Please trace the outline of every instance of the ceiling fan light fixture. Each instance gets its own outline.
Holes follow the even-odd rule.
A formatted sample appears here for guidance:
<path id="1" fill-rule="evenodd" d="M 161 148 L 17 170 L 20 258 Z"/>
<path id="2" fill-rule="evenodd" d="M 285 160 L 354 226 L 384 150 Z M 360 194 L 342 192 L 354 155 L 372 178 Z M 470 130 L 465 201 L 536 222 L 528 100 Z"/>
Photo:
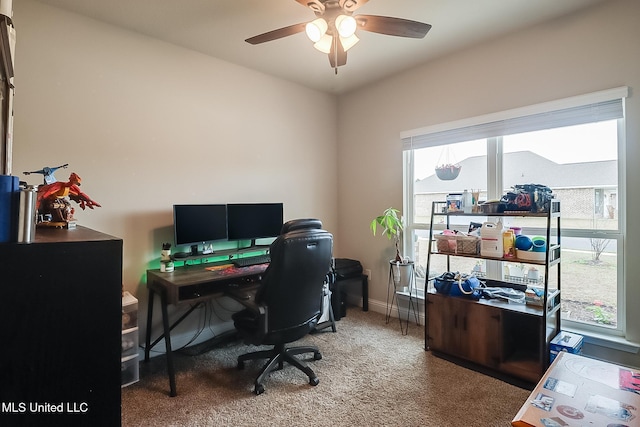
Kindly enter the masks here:
<path id="1" fill-rule="evenodd" d="M 356 20 L 353 16 L 345 15 L 338 15 L 335 20 L 335 25 L 338 32 L 340 36 L 346 38 L 351 37 L 355 33 L 357 26 Z"/>
<path id="2" fill-rule="evenodd" d="M 299 33 L 305 32 L 316 50 L 328 55 L 331 67 L 337 72 L 338 67 L 346 65 L 347 59 L 346 52 L 359 42 L 356 32 L 361 31 L 408 38 L 423 38 L 431 28 L 431 24 L 406 19 L 387 16 L 369 15 L 363 15 L 351 16 L 354 12 L 370 0 L 295 0 L 300 4 L 309 8 L 315 15 L 312 21 L 306 21 L 273 30 L 248 38 L 246 42 L 254 45 L 276 40 Z"/>
<path id="3" fill-rule="evenodd" d="M 314 44 L 314 48 L 315 48 L 321 52 L 327 54 L 329 54 L 331 50 L 331 47 L 333 43 L 333 37 L 327 34 L 324 34 L 319 41 Z"/>
<path id="4" fill-rule="evenodd" d="M 326 34 L 328 27 L 327 23 L 323 18 L 319 18 L 315 20 L 306 24 L 305 29 L 307 36 L 312 42 L 316 43 L 320 41 L 322 37 Z"/>
<path id="5" fill-rule="evenodd" d="M 339 39 L 345 52 L 347 51 L 357 43 L 359 42 L 359 38 L 354 34 L 349 37 L 344 37 L 340 36 Z"/>

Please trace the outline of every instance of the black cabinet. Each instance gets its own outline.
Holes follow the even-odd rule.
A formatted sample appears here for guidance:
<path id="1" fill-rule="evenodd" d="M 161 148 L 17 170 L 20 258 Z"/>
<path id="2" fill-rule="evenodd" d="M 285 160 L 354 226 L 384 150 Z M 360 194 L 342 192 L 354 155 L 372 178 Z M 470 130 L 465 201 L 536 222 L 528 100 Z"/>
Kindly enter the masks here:
<path id="1" fill-rule="evenodd" d="M 34 243 L 27 244 L 0 244 L 0 269 L 2 301 L 0 316 L 2 349 L 0 355 L 0 425 L 60 425 L 113 426 L 120 425 L 121 415 L 120 396 L 121 344 L 122 240 L 84 227 L 72 229 L 38 229 Z"/>

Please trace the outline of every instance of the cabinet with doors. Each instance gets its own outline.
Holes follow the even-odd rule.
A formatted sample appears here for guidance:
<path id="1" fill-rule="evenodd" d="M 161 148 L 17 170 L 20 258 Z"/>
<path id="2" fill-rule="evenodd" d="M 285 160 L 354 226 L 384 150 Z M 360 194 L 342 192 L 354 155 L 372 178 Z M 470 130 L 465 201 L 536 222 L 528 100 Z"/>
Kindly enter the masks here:
<path id="1" fill-rule="evenodd" d="M 498 298 L 475 300 L 445 295 L 436 292 L 430 279 L 426 294 L 425 315 L 425 348 L 448 358 L 476 365 L 486 371 L 534 383 L 540 379 L 549 365 L 549 343 L 560 330 L 560 201 L 550 200 L 548 212 L 536 213 L 519 211 L 499 213 L 474 213 L 448 212 L 446 202 L 433 202 L 429 238 L 429 251 L 427 257 L 427 271 L 436 276 L 441 272 L 434 272 L 432 266 L 435 257 L 446 257 L 446 269 L 450 269 L 451 259 L 455 257 L 483 259 L 494 263 L 493 274 L 498 278 L 484 279 L 488 287 L 524 290 L 528 287 L 526 276 L 518 281 L 503 272 L 505 263 L 529 265 L 544 270 L 533 287 L 541 294 L 539 305 L 520 303 Z M 447 230 L 466 222 L 489 222 L 499 220 L 545 229 L 546 250 L 535 259 L 521 253 L 521 258 L 481 256 L 479 251 L 457 250 L 447 245 L 435 245 L 434 227 L 440 224 Z"/>

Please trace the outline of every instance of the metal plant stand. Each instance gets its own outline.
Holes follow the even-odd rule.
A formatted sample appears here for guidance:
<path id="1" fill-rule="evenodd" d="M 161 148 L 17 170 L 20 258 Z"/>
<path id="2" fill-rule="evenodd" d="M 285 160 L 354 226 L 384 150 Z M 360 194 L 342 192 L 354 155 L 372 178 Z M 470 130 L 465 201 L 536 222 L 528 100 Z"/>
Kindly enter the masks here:
<path id="1" fill-rule="evenodd" d="M 393 260 L 390 260 L 386 310 L 386 316 L 385 318 L 387 325 L 390 320 L 394 304 L 395 302 L 402 334 L 407 335 L 412 310 L 417 324 L 419 326 L 417 293 L 416 288 L 416 282 L 415 265 L 413 261 L 406 263 L 397 263 Z M 406 320 L 406 328 L 403 322 L 403 320 L 397 295 L 404 295 L 408 297 L 407 313 Z M 403 283 L 403 278 L 405 278 L 406 287 Z M 394 268 L 398 270 L 394 275 Z M 401 274 L 405 268 L 405 275 Z"/>

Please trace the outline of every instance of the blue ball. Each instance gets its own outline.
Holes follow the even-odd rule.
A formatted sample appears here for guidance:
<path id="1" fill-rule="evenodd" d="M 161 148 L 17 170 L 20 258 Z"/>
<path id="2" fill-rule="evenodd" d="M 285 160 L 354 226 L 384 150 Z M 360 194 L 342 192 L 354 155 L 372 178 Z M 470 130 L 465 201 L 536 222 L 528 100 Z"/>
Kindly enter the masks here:
<path id="1" fill-rule="evenodd" d="M 515 245 L 518 250 L 527 251 L 531 249 L 533 245 L 533 243 L 530 237 L 524 235 L 520 235 L 516 237 Z"/>

